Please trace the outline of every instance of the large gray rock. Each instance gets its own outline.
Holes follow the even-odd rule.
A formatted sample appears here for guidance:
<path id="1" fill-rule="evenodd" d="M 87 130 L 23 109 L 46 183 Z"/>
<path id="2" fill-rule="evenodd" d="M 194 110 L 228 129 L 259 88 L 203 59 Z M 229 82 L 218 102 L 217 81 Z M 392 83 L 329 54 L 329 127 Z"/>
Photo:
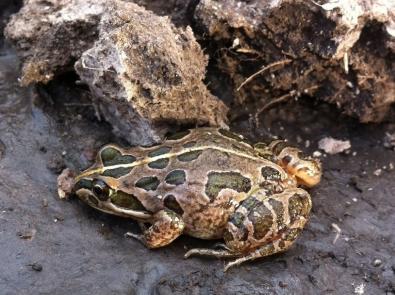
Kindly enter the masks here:
<path id="1" fill-rule="evenodd" d="M 12 16 L 5 30 L 5 37 L 15 45 L 18 55 L 22 61 L 22 71 L 20 80 L 22 85 L 26 85 L 39 82 L 45 83 L 53 79 L 54 76 L 65 71 L 72 69 L 74 63 L 81 55 L 86 50 L 91 47 L 93 43 L 98 37 L 98 31 L 97 27 L 104 10 L 103 0 L 93 1 L 55 0 L 42 1 L 38 0 L 25 0 L 24 5 L 19 12 Z"/>
<path id="2" fill-rule="evenodd" d="M 40 82 L 45 83 L 58 74 L 72 69 L 76 59 L 75 69 L 83 82 L 92 90 L 94 102 L 105 119 L 111 123 L 116 134 L 133 144 L 148 145 L 161 140 L 170 125 L 176 124 L 224 126 L 226 122 L 227 107 L 208 91 L 203 81 L 207 64 L 207 58 L 196 41 L 190 28 L 176 28 L 167 17 L 160 17 L 133 3 L 116 0 L 104 1 L 86 0 L 73 0 L 49 1 L 31 0 L 26 2 L 21 11 L 12 18 L 6 29 L 6 36 L 14 43 L 23 62 L 21 81 L 23 85 Z"/>

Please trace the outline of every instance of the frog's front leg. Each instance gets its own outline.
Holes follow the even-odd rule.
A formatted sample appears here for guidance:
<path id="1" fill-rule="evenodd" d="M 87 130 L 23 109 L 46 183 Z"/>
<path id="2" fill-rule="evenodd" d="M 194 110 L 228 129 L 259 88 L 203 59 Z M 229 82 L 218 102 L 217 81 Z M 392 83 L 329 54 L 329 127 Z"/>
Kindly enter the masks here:
<path id="1" fill-rule="evenodd" d="M 152 225 L 147 228 L 145 226 L 141 225 L 143 231 L 142 235 L 131 233 L 126 233 L 126 236 L 135 238 L 140 241 L 149 248 L 156 248 L 168 245 L 183 233 L 185 225 L 183 221 L 177 213 L 167 209 L 159 211 L 153 215 L 152 221 Z"/>
<path id="2" fill-rule="evenodd" d="M 251 195 L 240 204 L 229 220 L 224 236 L 225 243 L 228 249 L 221 250 L 199 249 L 192 249 L 186 253 L 186 257 L 193 255 L 203 255 L 219 257 L 240 257 L 227 265 L 225 270 L 232 266 L 237 265 L 243 262 L 270 255 L 287 250 L 293 243 L 307 221 L 311 206 L 311 200 L 309 195 L 305 190 L 297 188 L 288 189 L 281 193 L 267 196 L 264 190 L 260 190 Z"/>

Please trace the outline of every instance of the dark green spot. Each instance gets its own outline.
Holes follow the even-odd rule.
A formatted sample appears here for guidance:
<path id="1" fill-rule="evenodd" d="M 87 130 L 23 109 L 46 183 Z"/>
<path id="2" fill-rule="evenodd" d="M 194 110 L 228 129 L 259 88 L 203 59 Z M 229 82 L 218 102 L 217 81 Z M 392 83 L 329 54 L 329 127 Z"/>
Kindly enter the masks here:
<path id="1" fill-rule="evenodd" d="M 280 141 L 277 142 L 272 149 L 272 150 L 275 155 L 279 155 L 283 149 L 290 146 L 290 144 L 288 142 L 280 140 Z"/>
<path id="2" fill-rule="evenodd" d="M 272 180 L 277 181 L 281 180 L 281 174 L 278 170 L 274 168 L 269 166 L 266 166 L 261 168 L 261 173 L 264 179 L 267 180 Z"/>
<path id="3" fill-rule="evenodd" d="M 248 218 L 252 223 L 254 228 L 254 232 L 253 236 L 257 239 L 261 239 L 271 230 L 273 223 L 273 217 L 270 210 L 261 202 L 261 203 L 254 207 L 250 212 L 248 216 Z"/>
<path id="4" fill-rule="evenodd" d="M 264 247 L 261 247 L 259 250 L 259 254 L 260 252 L 261 257 L 264 257 L 272 254 L 276 252 L 275 248 L 273 244 L 269 244 Z"/>
<path id="5" fill-rule="evenodd" d="M 289 241 L 294 241 L 300 233 L 303 230 L 300 228 L 292 228 L 294 229 L 289 229 L 285 236 L 284 235 L 283 239 Z"/>
<path id="6" fill-rule="evenodd" d="M 240 227 L 243 223 L 245 219 L 246 215 L 240 212 L 236 212 L 230 217 L 229 222 L 231 223 L 237 227 Z"/>
<path id="7" fill-rule="evenodd" d="M 276 214 L 276 220 L 278 227 L 279 228 L 283 228 L 285 227 L 284 220 L 284 208 L 283 203 L 272 198 L 270 198 L 269 201 L 268 201 L 271 206 L 273 210 Z"/>
<path id="8" fill-rule="evenodd" d="M 177 140 L 181 139 L 190 134 L 190 130 L 185 130 L 187 131 L 182 131 L 171 135 L 167 137 L 167 140 Z"/>
<path id="9" fill-rule="evenodd" d="M 171 149 L 172 148 L 167 146 L 163 146 L 159 148 L 150 152 L 148 155 L 149 157 L 153 157 L 161 155 L 168 153 Z"/>
<path id="10" fill-rule="evenodd" d="M 164 205 L 169 209 L 180 215 L 182 215 L 184 212 L 180 205 L 176 199 L 174 195 L 167 195 L 164 200 Z"/>
<path id="11" fill-rule="evenodd" d="M 120 164 L 126 164 L 133 163 L 136 159 L 134 156 L 130 155 L 122 155 L 120 151 L 113 147 L 104 147 L 100 153 L 100 157 L 102 161 L 104 166 L 110 166 Z"/>
<path id="12" fill-rule="evenodd" d="M 246 212 L 248 212 L 253 209 L 256 205 L 260 203 L 260 201 L 255 198 L 256 197 L 251 196 L 247 198 L 239 205 L 243 207 L 248 211 Z"/>
<path id="13" fill-rule="evenodd" d="M 260 142 L 257 143 L 253 145 L 254 149 L 263 150 L 268 150 L 268 145 L 264 143 Z"/>
<path id="14" fill-rule="evenodd" d="M 250 179 L 245 177 L 239 173 L 235 172 L 210 172 L 208 175 L 208 181 L 206 185 L 206 195 L 212 200 L 216 199 L 215 198 L 221 190 L 226 188 L 234 190 L 238 192 L 243 192 L 247 193 L 251 188 L 251 183 Z"/>
<path id="15" fill-rule="evenodd" d="M 186 143 L 183 145 L 183 147 L 188 148 L 195 146 L 197 142 L 195 141 L 191 141 Z"/>
<path id="16" fill-rule="evenodd" d="M 103 176 L 107 176 L 115 178 L 118 178 L 128 174 L 132 169 L 134 167 L 120 167 L 118 168 L 110 169 L 106 170 L 103 172 Z"/>
<path id="17" fill-rule="evenodd" d="M 238 228 L 238 230 L 242 232 L 243 234 L 241 235 L 237 234 L 237 240 L 241 241 L 245 241 L 248 237 L 248 231 L 244 224 L 244 223 L 246 216 L 244 213 L 240 212 L 236 212 L 230 216 L 229 222 L 231 223 Z M 234 239 L 234 237 L 230 232 L 226 231 L 224 234 L 224 237 L 225 241 L 230 241 Z"/>
<path id="18" fill-rule="evenodd" d="M 159 159 L 153 162 L 151 162 L 147 165 L 151 168 L 154 169 L 162 169 L 166 168 L 169 162 L 169 159 L 167 158 L 162 158 L 164 159 Z"/>
<path id="19" fill-rule="evenodd" d="M 121 152 L 118 150 L 112 147 L 104 147 L 101 152 L 100 155 L 101 158 L 103 163 L 105 163 L 109 161 L 111 161 L 116 158 L 120 156 L 121 156 Z"/>
<path id="20" fill-rule="evenodd" d="M 142 210 L 146 210 L 142 204 L 134 195 L 128 194 L 122 191 L 117 191 L 113 193 L 112 193 L 110 197 L 113 204 L 119 207 L 132 210 L 137 210 L 141 211 Z"/>
<path id="21" fill-rule="evenodd" d="M 193 151 L 187 152 L 178 156 L 177 157 L 178 160 L 184 162 L 188 162 L 192 161 L 196 159 L 200 156 L 203 151 L 201 150 L 196 150 L 198 151 Z"/>
<path id="22" fill-rule="evenodd" d="M 80 180 L 75 184 L 74 189 L 76 191 L 82 188 L 91 190 L 93 186 L 92 180 L 86 179 L 82 179 Z"/>
<path id="23" fill-rule="evenodd" d="M 172 170 L 165 178 L 165 182 L 169 184 L 176 185 L 180 185 L 186 182 L 186 175 L 184 170 Z"/>
<path id="24" fill-rule="evenodd" d="M 270 161 L 271 162 L 276 162 L 277 160 L 274 154 L 270 153 L 258 153 L 259 155 L 260 156 L 265 159 Z"/>
<path id="25" fill-rule="evenodd" d="M 240 135 L 234 133 L 225 129 L 219 129 L 218 132 L 224 136 L 237 141 L 241 142 L 245 141 L 243 137 Z"/>
<path id="26" fill-rule="evenodd" d="M 296 194 L 289 199 L 288 204 L 289 214 L 291 223 L 295 221 L 299 216 L 304 216 L 305 218 L 309 214 L 310 208 L 310 203 L 307 196 Z"/>
<path id="27" fill-rule="evenodd" d="M 149 177 L 144 177 L 138 180 L 135 184 L 135 186 L 143 189 L 147 191 L 152 190 L 156 190 L 160 183 L 159 179 L 157 177 L 153 177 L 151 176 Z"/>

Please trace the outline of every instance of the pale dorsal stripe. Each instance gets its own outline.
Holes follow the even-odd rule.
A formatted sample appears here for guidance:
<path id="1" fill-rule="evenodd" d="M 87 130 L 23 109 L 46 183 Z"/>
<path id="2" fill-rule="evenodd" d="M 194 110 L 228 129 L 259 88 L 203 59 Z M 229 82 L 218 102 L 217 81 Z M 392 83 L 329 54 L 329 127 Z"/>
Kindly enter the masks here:
<path id="1" fill-rule="evenodd" d="M 76 181 L 84 177 L 94 174 L 98 173 L 100 174 L 107 170 L 115 169 L 120 168 L 130 168 L 150 163 L 160 159 L 167 158 L 176 157 L 180 155 L 185 153 L 197 151 L 210 149 L 217 150 L 222 152 L 231 154 L 236 155 L 240 157 L 247 158 L 256 161 L 258 159 L 266 165 L 270 165 L 271 166 L 275 165 L 274 163 L 264 159 L 241 152 L 234 150 L 221 147 L 217 146 L 201 146 L 195 147 L 185 148 L 181 151 L 174 153 L 167 153 L 152 157 L 148 157 L 141 160 L 130 163 L 124 164 L 119 164 L 103 167 L 95 168 L 97 169 L 88 170 L 81 174 L 76 178 Z"/>

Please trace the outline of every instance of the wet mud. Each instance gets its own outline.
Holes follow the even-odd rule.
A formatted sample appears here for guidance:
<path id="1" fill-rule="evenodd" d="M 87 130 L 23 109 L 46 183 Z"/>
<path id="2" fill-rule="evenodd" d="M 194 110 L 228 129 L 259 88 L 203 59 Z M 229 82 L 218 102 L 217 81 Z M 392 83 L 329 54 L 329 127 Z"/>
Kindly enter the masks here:
<path id="1" fill-rule="evenodd" d="M 125 141 L 112 135 L 110 126 L 96 118 L 91 103 L 75 94 L 75 76 L 69 75 L 62 76 L 45 87 L 22 88 L 18 86 L 19 62 L 10 46 L 0 40 L 0 290 L 0 294 L 393 294 L 395 290 L 395 240 L 394 236 L 395 216 L 395 151 L 384 146 L 385 133 L 395 133 L 395 123 L 363 124 L 343 116 L 332 106 L 306 99 L 279 105 L 262 115 L 259 128 L 254 127 L 247 115 L 232 123 L 231 129 L 244 135 L 254 141 L 269 139 L 274 135 L 287 139 L 310 153 L 317 151 L 317 142 L 325 136 L 350 140 L 352 147 L 349 153 L 323 157 L 324 175 L 321 185 L 311 190 L 313 207 L 310 223 L 290 251 L 244 265 L 223 273 L 224 260 L 204 258 L 182 259 L 186 250 L 195 247 L 209 247 L 215 243 L 183 236 L 167 247 L 155 250 L 148 250 L 138 242 L 124 237 L 126 231 L 138 232 L 138 225 L 130 220 L 110 216 L 97 212 L 75 199 L 63 201 L 57 197 L 56 177 L 63 168 L 81 169 L 90 165 L 96 149 L 111 141 L 125 146 Z"/>

